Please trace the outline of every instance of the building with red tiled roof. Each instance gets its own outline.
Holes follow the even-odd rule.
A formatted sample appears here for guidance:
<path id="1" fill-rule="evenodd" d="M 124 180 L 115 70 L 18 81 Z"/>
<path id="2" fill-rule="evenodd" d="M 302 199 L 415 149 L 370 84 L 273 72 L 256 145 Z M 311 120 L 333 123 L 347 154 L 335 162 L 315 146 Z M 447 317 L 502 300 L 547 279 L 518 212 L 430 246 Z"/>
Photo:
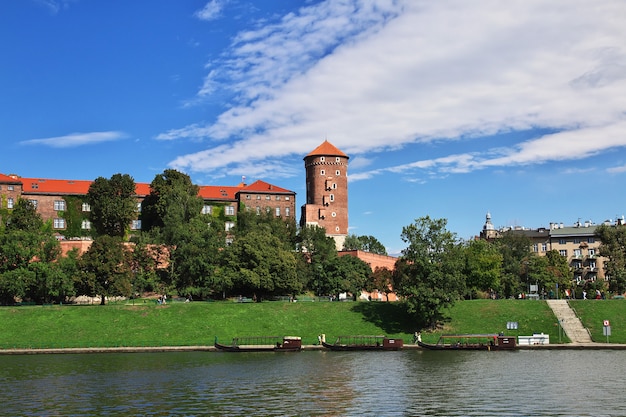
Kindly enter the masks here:
<path id="1" fill-rule="evenodd" d="M 326 234 L 335 240 L 337 249 L 341 250 L 348 232 L 348 181 L 347 174 L 349 157 L 326 140 L 304 158 L 306 174 L 306 204 L 302 206 L 300 222 L 301 226 L 314 225 L 325 228 Z"/>
<path id="2" fill-rule="evenodd" d="M 50 220 L 60 239 L 88 237 L 91 225 L 88 220 L 89 205 L 84 201 L 92 181 L 83 180 L 69 180 L 30 178 L 0 174 L 0 208 L 11 210 L 19 198 L 27 199 L 33 202 L 44 221 Z M 249 210 L 255 210 L 258 214 L 262 210 L 273 213 L 276 217 L 291 218 L 295 212 L 295 192 L 259 180 L 249 185 L 242 183 L 236 186 L 200 186 L 198 195 L 204 200 L 203 213 L 211 213 L 215 210 L 222 210 L 226 220 L 225 226 L 228 231 L 234 226 L 238 210 L 243 207 Z M 130 230 L 139 230 L 141 226 L 139 215 L 141 203 L 150 192 L 150 183 L 136 183 L 136 195 L 138 207 L 138 219 L 132 222 Z"/>

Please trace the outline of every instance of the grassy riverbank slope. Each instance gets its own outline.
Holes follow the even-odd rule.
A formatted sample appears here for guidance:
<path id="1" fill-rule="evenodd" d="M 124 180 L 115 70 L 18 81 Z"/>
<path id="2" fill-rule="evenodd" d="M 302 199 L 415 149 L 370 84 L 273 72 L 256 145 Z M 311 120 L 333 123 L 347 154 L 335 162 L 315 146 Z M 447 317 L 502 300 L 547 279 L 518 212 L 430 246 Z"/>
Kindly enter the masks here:
<path id="1" fill-rule="evenodd" d="M 315 344 L 319 333 L 324 333 L 330 342 L 338 335 L 379 334 L 404 338 L 406 343 L 410 343 L 414 329 L 399 304 L 379 302 L 274 302 L 252 303 L 214 302 L 170 303 L 160 306 L 153 302 L 136 302 L 135 305 L 41 306 L 0 307 L 0 349 L 25 348 L 183 346 L 212 345 L 216 336 L 224 343 L 237 336 L 297 335 L 302 337 L 305 344 Z M 441 333 L 493 333 L 502 331 L 515 336 L 542 332 L 550 335 L 551 342 L 568 341 L 559 331 L 556 320 L 546 303 L 538 301 L 504 300 L 476 300 L 459 302 L 446 313 L 449 318 L 437 332 L 422 332 L 424 341 L 435 341 Z M 598 316 L 612 321 L 613 327 L 611 342 L 626 343 L 626 332 L 620 329 L 618 323 L 625 323 L 626 301 L 621 300 L 588 301 L 575 304 L 585 323 L 586 307 L 603 308 L 590 314 L 589 323 L 595 323 Z M 507 322 L 518 322 L 519 330 L 506 330 Z M 604 341 L 600 320 L 599 337 L 592 328 L 595 341 Z"/>

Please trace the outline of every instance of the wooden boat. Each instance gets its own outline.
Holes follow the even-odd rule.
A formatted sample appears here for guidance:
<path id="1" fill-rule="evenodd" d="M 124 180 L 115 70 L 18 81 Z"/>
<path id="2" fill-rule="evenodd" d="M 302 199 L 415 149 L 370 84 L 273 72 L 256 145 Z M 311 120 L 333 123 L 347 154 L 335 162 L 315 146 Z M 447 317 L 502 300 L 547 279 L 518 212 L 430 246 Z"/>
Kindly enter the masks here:
<path id="1" fill-rule="evenodd" d="M 418 345 L 426 349 L 435 350 L 511 350 L 516 349 L 516 341 L 515 337 L 495 334 L 466 334 L 462 335 L 442 335 L 436 344 L 425 343 L 420 340 L 417 341 Z"/>
<path id="2" fill-rule="evenodd" d="M 339 336 L 333 345 L 322 340 L 322 344 L 324 347 L 334 351 L 345 351 L 368 350 L 400 350 L 403 346 L 403 339 L 398 339 L 388 338 L 383 335 L 378 336 Z"/>
<path id="3" fill-rule="evenodd" d="M 228 345 L 218 343 L 217 336 L 214 345 L 218 350 L 229 352 L 263 352 L 267 351 L 282 352 L 291 352 L 300 351 L 302 348 L 302 344 L 301 337 L 293 336 L 287 336 L 283 337 L 277 336 L 258 336 L 253 337 L 241 337 L 233 338 L 232 343 Z"/>

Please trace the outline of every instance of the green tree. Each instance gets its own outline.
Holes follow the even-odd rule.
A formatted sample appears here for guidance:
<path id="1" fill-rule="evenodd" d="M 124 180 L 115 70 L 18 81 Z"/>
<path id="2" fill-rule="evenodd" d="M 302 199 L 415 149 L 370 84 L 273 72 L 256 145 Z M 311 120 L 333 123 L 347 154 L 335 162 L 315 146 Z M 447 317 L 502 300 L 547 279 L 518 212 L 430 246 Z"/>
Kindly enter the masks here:
<path id="1" fill-rule="evenodd" d="M 528 291 L 528 278 L 525 274 L 525 270 L 524 263 L 530 255 L 531 251 L 531 240 L 522 234 L 512 230 L 505 233 L 495 242 L 498 249 L 502 256 L 502 274 L 501 281 L 505 297 L 508 298 L 521 292 L 524 293 Z"/>
<path id="2" fill-rule="evenodd" d="M 607 258 L 604 265 L 605 273 L 609 278 L 609 290 L 618 294 L 623 294 L 626 290 L 626 226 L 622 224 L 614 226 L 603 225 L 596 227 L 596 234 L 602 242 L 599 249 L 600 255 Z"/>
<path id="3" fill-rule="evenodd" d="M 492 290 L 496 292 L 500 292 L 500 279 L 502 271 L 502 256 L 495 245 L 484 240 L 470 240 L 465 247 L 465 268 L 464 272 L 466 279 L 466 287 L 470 293 L 478 291 L 487 291 Z"/>
<path id="4" fill-rule="evenodd" d="M 316 226 L 305 226 L 299 230 L 298 239 L 298 248 L 302 261 L 298 263 L 305 268 L 299 273 L 307 283 L 307 288 L 313 291 L 317 296 L 334 294 L 328 290 L 333 287 L 326 282 L 332 277 L 327 273 L 328 266 L 338 257 L 335 242 L 333 238 L 326 236 L 326 232 L 324 228 Z"/>
<path id="5" fill-rule="evenodd" d="M 74 294 L 74 284 L 72 278 L 67 276 L 62 267 L 56 262 L 33 262 L 28 266 L 31 273 L 25 297 L 30 299 L 40 304 L 56 302 L 61 304 L 69 296 Z"/>
<path id="6" fill-rule="evenodd" d="M 277 237 L 257 231 L 253 231 L 235 240 L 232 245 L 225 249 L 224 260 L 224 267 L 232 277 L 234 291 L 248 295 L 254 295 L 260 298 L 276 295 L 294 295 L 301 291 L 302 287 L 297 274 L 295 257 L 293 251 L 286 249 Z"/>
<path id="7" fill-rule="evenodd" d="M 338 298 L 341 293 L 350 293 L 355 300 L 360 294 L 362 289 L 366 287 L 368 279 L 372 272 L 371 267 L 367 263 L 356 257 L 352 256 L 337 256 L 327 259 L 322 265 L 323 275 L 324 279 L 320 281 L 319 288 L 321 294 L 327 295 L 331 294 Z"/>
<path id="8" fill-rule="evenodd" d="M 387 301 L 389 300 L 389 294 L 394 293 L 393 284 L 393 271 L 385 267 L 376 267 L 372 273 L 370 277 L 369 283 L 365 288 L 369 291 L 377 290 L 385 293 Z"/>
<path id="9" fill-rule="evenodd" d="M 225 248 L 226 236 L 223 223 L 217 219 L 208 224 L 200 218 L 195 218 L 189 223 L 186 236 L 176 247 L 172 252 L 170 257 L 173 268 L 173 284 L 179 294 L 189 295 L 201 298 L 211 297 L 218 294 L 222 295 L 232 287 L 231 277 L 224 274 L 221 268 L 221 260 L 228 248 Z"/>
<path id="10" fill-rule="evenodd" d="M 18 230 L 29 232 L 38 232 L 43 229 L 44 223 L 40 215 L 37 213 L 35 205 L 30 200 L 19 198 L 10 216 L 6 229 L 7 231 Z"/>
<path id="11" fill-rule="evenodd" d="M 176 245 L 185 238 L 187 225 L 191 220 L 201 215 L 204 200 L 198 195 L 199 187 L 193 184 L 189 176 L 173 169 L 167 169 L 163 173 L 156 175 L 150 185 L 150 193 L 142 203 L 142 231 L 152 232 L 161 242 L 170 245 Z"/>
<path id="12" fill-rule="evenodd" d="M 113 175 L 110 179 L 99 177 L 90 185 L 86 199 L 91 208 L 90 215 L 90 219 L 96 235 L 99 236 L 104 235 L 124 237 L 129 226 L 132 220 L 136 218 L 137 212 L 137 201 L 135 197 L 135 183 L 132 177 L 127 174 L 122 175 L 118 173 Z"/>
<path id="13" fill-rule="evenodd" d="M 132 288 L 131 281 L 132 277 L 131 264 L 131 256 L 129 251 L 122 241 L 120 237 L 114 236 L 103 235 L 95 238 L 88 251 L 83 254 L 81 258 L 81 270 L 83 274 L 83 283 L 82 288 L 86 291 L 86 295 L 95 296 L 100 296 L 101 300 L 101 305 L 104 305 L 107 297 L 118 296 L 130 296 L 132 292 Z"/>
<path id="14" fill-rule="evenodd" d="M 404 298 L 408 312 L 414 316 L 418 325 L 427 325 L 433 329 L 442 318 L 442 309 L 452 305 L 464 293 L 465 283 L 462 273 L 464 265 L 461 245 L 457 243 L 455 234 L 446 229 L 447 220 L 443 219 L 434 220 L 427 216 L 416 219 L 415 223 L 403 228 L 401 238 L 409 246 L 402 251 L 402 256 L 396 264 L 396 271 L 394 282 L 394 287 L 399 295 Z"/>
<path id="15" fill-rule="evenodd" d="M 375 237 L 371 236 L 357 236 L 353 234 L 349 234 L 346 238 L 344 242 L 343 250 L 358 250 L 381 255 L 387 255 L 386 249 L 382 243 L 378 241 Z"/>

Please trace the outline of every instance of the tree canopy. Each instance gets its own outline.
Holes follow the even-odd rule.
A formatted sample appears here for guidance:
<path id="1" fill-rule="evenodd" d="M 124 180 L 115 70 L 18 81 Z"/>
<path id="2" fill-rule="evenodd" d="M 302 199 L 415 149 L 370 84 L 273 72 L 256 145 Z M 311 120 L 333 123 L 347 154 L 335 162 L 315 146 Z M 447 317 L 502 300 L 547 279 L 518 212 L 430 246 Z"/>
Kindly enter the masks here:
<path id="1" fill-rule="evenodd" d="M 132 177 L 127 174 L 118 174 L 113 175 L 110 179 L 99 177 L 90 185 L 86 199 L 90 206 L 90 220 L 96 236 L 104 235 L 113 236 L 124 237 L 131 222 L 136 217 L 137 211 L 137 202 L 135 196 L 135 183 Z"/>

